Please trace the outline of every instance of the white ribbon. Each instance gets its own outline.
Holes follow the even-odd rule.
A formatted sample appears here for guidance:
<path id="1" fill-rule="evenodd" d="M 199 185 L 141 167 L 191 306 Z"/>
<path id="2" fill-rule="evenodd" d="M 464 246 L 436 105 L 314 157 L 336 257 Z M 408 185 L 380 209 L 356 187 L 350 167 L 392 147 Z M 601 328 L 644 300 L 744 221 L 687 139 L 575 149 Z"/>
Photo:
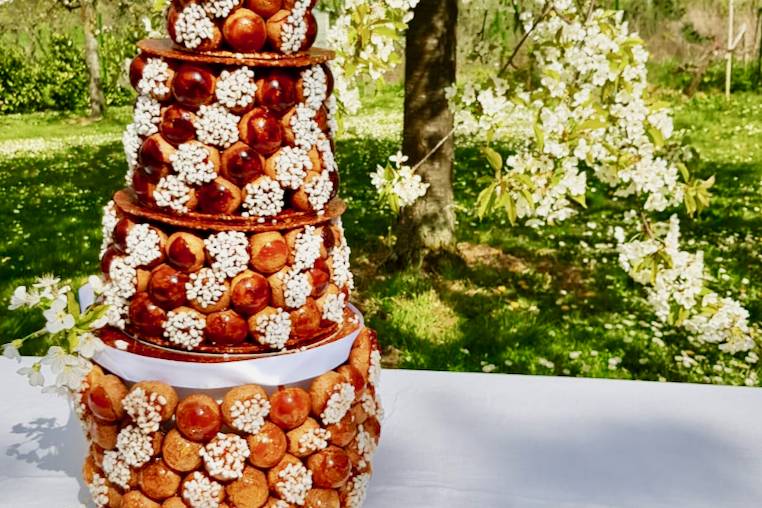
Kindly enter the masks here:
<path id="1" fill-rule="evenodd" d="M 213 390 L 224 389 L 247 384 L 255 384 L 265 387 L 274 387 L 301 383 L 319 376 L 338 367 L 347 361 L 351 348 L 363 327 L 362 315 L 356 308 L 349 306 L 361 322 L 358 330 L 340 339 L 318 347 L 302 351 L 247 360 L 218 363 L 196 363 L 162 359 L 139 355 L 107 346 L 95 356 L 95 360 L 100 366 L 127 381 L 134 382 L 147 380 L 163 382 L 175 387 L 202 390 Z"/>

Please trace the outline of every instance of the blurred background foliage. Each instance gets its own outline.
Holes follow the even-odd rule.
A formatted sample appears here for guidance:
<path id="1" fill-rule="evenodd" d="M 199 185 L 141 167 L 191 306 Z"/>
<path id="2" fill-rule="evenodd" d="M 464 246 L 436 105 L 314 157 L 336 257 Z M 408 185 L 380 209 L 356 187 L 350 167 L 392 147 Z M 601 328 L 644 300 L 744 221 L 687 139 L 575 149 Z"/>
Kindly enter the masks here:
<path id="1" fill-rule="evenodd" d="M 61 111 L 83 111 L 88 105 L 86 68 L 82 50 L 83 34 L 79 17 L 61 5 L 59 0 L 15 0 L 0 7 L 0 114 L 50 110 Z M 599 5 L 624 10 L 631 23 L 645 39 L 653 56 L 651 67 L 652 82 L 663 87 L 685 91 L 694 80 L 698 80 L 698 91 L 720 90 L 724 85 L 724 47 L 727 35 L 727 0 L 604 0 Z M 133 93 L 126 79 L 126 62 L 135 54 L 134 43 L 154 31 L 163 29 L 157 0 L 97 0 L 98 33 L 104 90 L 108 106 L 126 105 L 132 101 Z M 470 9 L 468 1 L 462 5 L 459 22 L 460 72 L 469 73 L 484 71 L 468 64 L 470 52 L 482 50 L 485 43 L 493 46 L 489 50 L 510 53 L 521 35 L 518 16 L 524 7 L 521 0 L 480 0 L 480 9 Z M 762 0 L 736 0 L 736 27 L 746 25 L 747 31 L 738 49 L 733 82 L 733 91 L 758 91 L 762 85 L 760 66 L 760 12 Z M 336 12 L 343 0 L 322 0 L 320 6 L 328 12 Z M 402 76 L 393 74 L 388 81 L 398 82 Z"/>

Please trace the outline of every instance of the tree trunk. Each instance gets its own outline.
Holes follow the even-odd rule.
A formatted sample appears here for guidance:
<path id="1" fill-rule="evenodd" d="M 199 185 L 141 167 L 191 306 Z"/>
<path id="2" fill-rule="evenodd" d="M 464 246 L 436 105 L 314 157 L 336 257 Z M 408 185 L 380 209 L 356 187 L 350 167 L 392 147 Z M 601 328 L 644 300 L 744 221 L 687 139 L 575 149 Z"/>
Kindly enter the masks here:
<path id="1" fill-rule="evenodd" d="M 96 36 L 96 27 L 97 21 L 94 0 L 82 0 L 80 10 L 80 15 L 84 33 L 85 49 L 85 57 L 89 75 L 90 118 L 100 118 L 105 111 L 106 104 L 102 82 L 98 40 Z"/>
<path id="2" fill-rule="evenodd" d="M 452 135 L 454 120 L 445 95 L 445 89 L 455 83 L 456 75 L 456 56 L 457 0 L 421 0 L 408 30 L 406 50 L 404 138 L 403 149 L 413 166 L 426 158 L 445 137 L 446 142 L 425 161 L 418 172 L 430 186 L 426 196 L 404 211 L 398 228 L 397 257 L 402 264 L 419 266 L 426 257 L 455 252 L 455 214 L 452 182 L 453 176 L 454 144 Z"/>

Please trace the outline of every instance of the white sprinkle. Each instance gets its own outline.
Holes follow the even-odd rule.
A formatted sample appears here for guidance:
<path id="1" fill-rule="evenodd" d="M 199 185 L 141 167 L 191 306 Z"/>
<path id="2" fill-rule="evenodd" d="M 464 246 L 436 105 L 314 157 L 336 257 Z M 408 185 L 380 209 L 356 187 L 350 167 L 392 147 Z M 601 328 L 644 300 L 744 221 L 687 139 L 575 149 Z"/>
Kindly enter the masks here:
<path id="1" fill-rule="evenodd" d="M 276 178 L 283 187 L 295 190 L 299 189 L 303 183 L 304 179 L 309 171 L 313 169 L 313 165 L 306 150 L 296 147 L 284 147 L 278 152 L 275 164 L 276 174 Z"/>
<path id="2" fill-rule="evenodd" d="M 214 36 L 214 23 L 208 18 L 204 9 L 201 5 L 194 3 L 190 3 L 179 14 L 175 24 L 175 30 L 177 38 L 177 42 L 190 49 L 194 49 L 201 45 L 204 40 L 212 40 Z"/>
<path id="3" fill-rule="evenodd" d="M 240 118 L 226 110 L 222 105 L 214 105 L 204 105 L 199 108 L 194 126 L 196 130 L 198 140 L 204 143 L 216 146 L 222 148 L 227 148 L 239 140 L 239 135 L 238 125 Z"/>
<path id="4" fill-rule="evenodd" d="M 304 455 L 311 454 L 326 448 L 331 437 L 330 431 L 322 428 L 317 428 L 315 429 L 311 429 L 301 436 L 298 442 L 299 446 L 298 450 L 299 454 Z"/>
<path id="5" fill-rule="evenodd" d="M 222 232 L 208 237 L 204 242 L 208 253 L 212 261 L 211 268 L 220 278 L 228 277 L 233 278 L 247 269 L 250 258 L 248 251 L 248 247 L 249 243 L 246 235 L 241 232 Z"/>
<path id="6" fill-rule="evenodd" d="M 182 178 L 176 175 L 168 175 L 160 180 L 154 191 L 154 199 L 157 205 L 162 208 L 169 208 L 178 213 L 184 214 L 189 211 L 187 205 L 190 200 L 193 190 L 184 182 Z"/>
<path id="7" fill-rule="evenodd" d="M 163 99 L 171 92 L 167 84 L 170 78 L 170 71 L 168 63 L 159 58 L 149 58 L 144 65 L 141 78 L 138 83 L 137 90 L 141 95 L 149 95 L 156 99 Z"/>
<path id="8" fill-rule="evenodd" d="M 225 481 L 236 480 L 242 476 L 246 461 L 250 454 L 246 440 L 235 434 L 224 434 L 220 433 L 213 440 L 200 450 L 200 455 L 204 460 L 207 470 L 212 477 L 221 481 Z"/>
<path id="9" fill-rule="evenodd" d="M 247 185 L 244 190 L 245 197 L 242 205 L 245 211 L 242 215 L 246 217 L 265 217 L 277 215 L 282 211 L 285 205 L 285 192 L 276 181 L 268 177 L 264 176 Z"/>
<path id="10" fill-rule="evenodd" d="M 142 139 L 138 133 L 138 127 L 134 124 L 129 124 L 126 128 L 123 134 L 122 139 L 125 154 L 129 169 L 134 170 L 138 164 L 139 153 L 142 143 Z"/>
<path id="11" fill-rule="evenodd" d="M 208 14 L 216 18 L 227 18 L 233 10 L 241 4 L 241 0 L 207 0 L 207 3 L 203 5 Z"/>
<path id="12" fill-rule="evenodd" d="M 328 425 L 339 423 L 344 417 L 350 409 L 355 398 L 355 392 L 353 386 L 348 383 L 342 383 L 335 386 L 323 412 L 320 416 L 324 424 Z"/>
<path id="13" fill-rule="evenodd" d="M 219 103 L 230 109 L 239 108 L 245 108 L 254 103 L 257 86 L 255 80 L 255 73 L 247 67 L 242 67 L 232 72 L 225 70 L 221 73 L 216 85 L 216 95 Z"/>
<path id="14" fill-rule="evenodd" d="M 342 325 L 344 321 L 346 302 L 346 297 L 344 293 L 340 293 L 336 294 L 331 294 L 327 295 L 324 301 L 322 319 L 329 321 Z"/>
<path id="15" fill-rule="evenodd" d="M 191 508 L 219 508 L 219 500 L 222 495 L 222 485 L 210 479 L 199 472 L 194 472 L 190 480 L 185 482 L 183 490 L 183 497 L 186 502 L 189 503 Z"/>
<path id="16" fill-rule="evenodd" d="M 290 463 L 278 473 L 279 480 L 275 486 L 277 491 L 284 500 L 292 504 L 304 505 L 306 496 L 308 492 L 312 487 L 312 473 L 301 463 Z"/>
<path id="17" fill-rule="evenodd" d="M 107 506 L 109 501 L 108 492 L 109 490 L 105 479 L 98 474 L 94 472 L 92 481 L 87 486 L 94 503 L 98 508 L 102 508 Z"/>
<path id="18" fill-rule="evenodd" d="M 232 426 L 235 430 L 251 434 L 256 434 L 260 431 L 271 408 L 269 401 L 259 393 L 253 397 L 245 400 L 236 400 L 231 408 Z"/>
<path id="19" fill-rule="evenodd" d="M 257 320 L 257 331 L 259 335 L 257 338 L 260 344 L 269 346 L 277 350 L 283 350 L 290 336 L 291 330 L 291 322 L 290 315 L 281 309 L 277 309 L 275 313 L 260 316 Z"/>
<path id="20" fill-rule="evenodd" d="M 167 316 L 167 319 L 164 325 L 164 337 L 174 344 L 190 351 L 198 347 L 204 341 L 204 331 L 206 327 L 206 320 L 201 316 L 195 313 L 187 311 L 170 311 Z"/>
<path id="21" fill-rule="evenodd" d="M 306 20 L 306 14 L 311 0 L 297 0 L 290 14 L 282 26 L 281 33 L 281 43 L 280 48 L 283 53 L 290 54 L 298 52 L 300 50 L 306 39 L 308 28 Z"/>
<path id="22" fill-rule="evenodd" d="M 295 259 L 292 270 L 298 271 L 309 270 L 313 268 L 315 263 L 320 256 L 323 239 L 314 226 L 306 226 L 302 232 L 298 234 L 295 241 L 294 250 Z"/>
<path id="23" fill-rule="evenodd" d="M 127 262 L 127 258 L 123 257 L 117 257 L 112 260 L 109 269 L 110 286 L 108 285 L 109 292 L 113 295 L 126 299 L 131 298 L 137 292 L 137 270 L 131 264 Z"/>
<path id="24" fill-rule="evenodd" d="M 124 489 L 128 489 L 131 477 L 131 471 L 129 466 L 125 461 L 121 454 L 117 451 L 105 451 L 104 453 L 102 463 L 103 470 L 107 477 L 108 481 Z"/>
<path id="25" fill-rule="evenodd" d="M 189 142 L 179 146 L 177 151 L 171 155 L 170 159 L 174 171 L 178 173 L 183 182 L 189 185 L 199 185 L 213 181 L 217 176 L 214 164 L 211 159 L 211 155 L 207 147 L 200 143 L 196 142 Z"/>
<path id="26" fill-rule="evenodd" d="M 307 106 L 316 112 L 320 109 L 327 98 L 327 76 L 324 69 L 321 65 L 316 65 L 303 71 L 301 74 L 303 86 L 303 94 L 305 98 L 305 102 Z"/>
<path id="27" fill-rule="evenodd" d="M 138 134 L 145 137 L 150 136 L 158 132 L 158 127 L 161 117 L 161 104 L 151 96 L 143 95 L 137 98 L 134 110 L 133 122 Z"/>
<path id="28" fill-rule="evenodd" d="M 160 237 L 156 230 L 148 224 L 133 225 L 128 234 L 126 240 L 126 251 L 127 255 L 126 262 L 135 268 L 143 266 L 149 265 L 161 257 L 161 252 Z"/>
<path id="29" fill-rule="evenodd" d="M 346 501 L 346 508 L 360 508 L 363 504 L 365 500 L 367 492 L 367 488 L 370 480 L 370 474 L 366 473 L 353 477 L 348 484 L 348 495 Z"/>
<path id="30" fill-rule="evenodd" d="M 289 308 L 296 309 L 305 305 L 313 289 L 307 273 L 301 273 L 293 269 L 281 275 L 284 286 L 284 291 L 285 303 Z"/>
<path id="31" fill-rule="evenodd" d="M 153 455 L 153 444 L 151 436 L 145 433 L 140 428 L 130 425 L 121 430 L 118 435 L 116 447 L 125 463 L 130 466 L 137 468 L 141 468 L 150 460 Z"/>
<path id="32" fill-rule="evenodd" d="M 195 301 L 202 307 L 207 308 L 216 305 L 226 292 L 226 287 L 223 282 L 219 277 L 219 275 L 210 268 L 204 268 L 199 271 L 190 275 L 190 280 L 186 285 L 187 296 L 189 300 Z"/>
<path id="33" fill-rule="evenodd" d="M 163 408 L 167 402 L 163 397 L 155 393 L 147 393 L 140 387 L 134 387 L 122 402 L 124 409 L 141 431 L 147 434 L 153 433 L 158 431 L 162 420 L 161 415 Z"/>

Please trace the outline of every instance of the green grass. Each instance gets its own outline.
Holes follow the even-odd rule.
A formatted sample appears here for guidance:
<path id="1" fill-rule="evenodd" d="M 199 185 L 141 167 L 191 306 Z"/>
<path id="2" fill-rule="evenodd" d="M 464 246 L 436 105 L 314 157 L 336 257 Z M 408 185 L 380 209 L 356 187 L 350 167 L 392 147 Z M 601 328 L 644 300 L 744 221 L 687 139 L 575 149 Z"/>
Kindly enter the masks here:
<path id="1" fill-rule="evenodd" d="M 607 222 L 618 206 L 594 193 L 587 212 L 561 226 L 546 229 L 512 228 L 501 218 L 478 223 L 469 212 L 478 190 L 475 179 L 489 172 L 476 147 L 462 146 L 457 150 L 456 197 L 460 210 L 457 230 L 464 261 L 443 264 L 432 274 L 413 269 L 391 274 L 376 268 L 388 253 L 384 239 L 391 221 L 377 206 L 368 173 L 399 147 L 400 89 L 385 90 L 360 116 L 347 124 L 349 135 L 338 142 L 338 155 L 343 174 L 343 194 L 351 207 L 345 218 L 358 285 L 355 299 L 382 338 L 388 364 L 408 368 L 607 377 L 631 379 L 743 383 L 746 373 L 701 374 L 678 366 L 674 360 L 686 338 L 668 328 L 654 330 L 653 317 L 639 289 L 618 267 Z M 6 300 L 15 286 L 30 282 L 37 273 L 52 272 L 71 279 L 97 272 L 101 207 L 121 184 L 125 169 L 117 130 L 128 115 L 121 110 L 101 124 L 80 124 L 75 118 L 35 115 L 0 118 L 0 148 L 17 139 L 45 137 L 52 148 L 0 157 L 0 215 L 0 299 Z M 716 198 L 710 211 L 683 226 L 689 248 L 705 250 L 707 262 L 716 277 L 715 287 L 739 297 L 758 323 L 762 317 L 762 266 L 758 247 L 762 234 L 760 185 L 762 177 L 762 96 L 739 95 L 729 104 L 714 95 L 687 101 L 674 96 L 678 128 L 684 128 L 703 159 L 702 175 L 717 174 Z M 9 313 L 0 307 L 0 338 L 11 339 L 30 329 L 27 317 Z M 368 128 L 384 133 L 383 139 L 369 137 Z M 105 133 L 115 138 L 91 138 Z"/>

